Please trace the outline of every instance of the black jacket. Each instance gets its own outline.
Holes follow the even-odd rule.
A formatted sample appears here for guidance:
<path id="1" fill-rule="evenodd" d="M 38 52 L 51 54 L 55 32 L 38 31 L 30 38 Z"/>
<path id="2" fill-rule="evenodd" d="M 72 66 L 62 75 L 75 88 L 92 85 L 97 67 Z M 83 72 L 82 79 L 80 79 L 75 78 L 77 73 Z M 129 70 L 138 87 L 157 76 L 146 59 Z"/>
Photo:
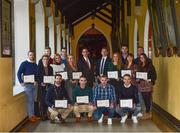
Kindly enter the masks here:
<path id="1" fill-rule="evenodd" d="M 107 75 L 108 68 L 110 63 L 112 63 L 112 62 L 111 58 L 107 57 L 105 63 L 104 68 L 103 75 Z M 100 76 L 100 69 L 101 61 L 102 57 L 101 59 L 97 60 L 96 65 L 96 75 L 99 76 Z"/>
<path id="2" fill-rule="evenodd" d="M 58 87 L 54 85 L 51 85 L 48 89 L 45 99 L 46 103 L 48 106 L 49 107 L 55 106 L 55 100 L 65 100 L 63 99 L 68 100 L 68 104 L 71 104 L 72 102 L 70 99 L 68 94 L 66 90 L 63 86 Z"/>
<path id="3" fill-rule="evenodd" d="M 50 66 L 48 66 L 48 75 L 45 74 L 45 72 L 43 64 L 39 64 L 38 67 L 37 74 L 37 78 L 38 84 L 44 83 L 43 82 L 43 77 L 46 76 L 53 76 L 53 68 Z"/>
<path id="4" fill-rule="evenodd" d="M 94 64 L 92 60 L 92 59 L 89 58 L 90 63 L 91 65 L 91 66 L 90 70 L 84 58 L 82 56 L 79 60 L 77 65 L 78 71 L 82 72 L 82 73 L 87 79 L 87 86 L 92 87 L 93 86 L 94 78 L 94 65 L 92 64 Z"/>

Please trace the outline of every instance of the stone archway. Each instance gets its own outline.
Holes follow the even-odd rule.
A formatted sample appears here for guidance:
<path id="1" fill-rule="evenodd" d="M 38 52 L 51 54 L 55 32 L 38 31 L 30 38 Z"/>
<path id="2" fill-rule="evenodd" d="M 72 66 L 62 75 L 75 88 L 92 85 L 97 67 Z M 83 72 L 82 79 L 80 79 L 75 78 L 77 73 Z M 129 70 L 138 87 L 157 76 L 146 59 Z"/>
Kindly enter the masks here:
<path id="1" fill-rule="evenodd" d="M 107 47 L 109 51 L 109 47 L 108 42 L 106 38 L 100 31 L 95 28 L 91 28 L 89 29 L 82 34 L 78 41 L 77 46 L 76 52 L 77 54 L 77 59 L 81 56 L 81 52 L 82 48 L 86 47 L 87 48 L 88 48 L 90 52 L 90 56 L 94 58 L 96 60 L 100 58 L 101 56 L 101 50 L 103 47 Z"/>

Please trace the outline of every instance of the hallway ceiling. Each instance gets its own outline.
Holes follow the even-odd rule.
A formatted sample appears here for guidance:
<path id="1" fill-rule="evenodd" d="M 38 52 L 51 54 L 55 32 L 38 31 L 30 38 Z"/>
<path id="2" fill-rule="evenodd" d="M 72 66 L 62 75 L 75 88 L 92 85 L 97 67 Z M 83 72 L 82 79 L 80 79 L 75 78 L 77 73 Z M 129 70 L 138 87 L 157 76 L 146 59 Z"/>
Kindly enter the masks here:
<path id="1" fill-rule="evenodd" d="M 76 22 L 77 20 L 83 18 L 81 17 L 90 16 L 94 13 L 92 12 L 97 12 L 99 9 L 104 7 L 111 3 L 111 1 L 114 1 L 112 0 L 58 0 L 58 6 L 59 8 L 62 12 L 63 16 L 66 16 L 66 18 L 69 24 L 72 24 Z"/>

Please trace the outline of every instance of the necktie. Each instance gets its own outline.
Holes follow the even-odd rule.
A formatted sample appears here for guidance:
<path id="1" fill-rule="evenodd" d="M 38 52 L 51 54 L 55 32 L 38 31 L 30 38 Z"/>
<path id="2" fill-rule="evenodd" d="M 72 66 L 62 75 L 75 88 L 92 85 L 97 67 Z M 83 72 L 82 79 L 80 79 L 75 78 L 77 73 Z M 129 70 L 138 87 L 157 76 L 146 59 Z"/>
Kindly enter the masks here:
<path id="1" fill-rule="evenodd" d="M 89 60 L 87 57 L 85 60 L 87 64 L 89 69 L 90 69 L 90 65 Z"/>
<path id="2" fill-rule="evenodd" d="M 103 58 L 101 62 L 100 70 L 100 74 L 102 74 L 103 76 L 104 66 L 105 59 Z"/>

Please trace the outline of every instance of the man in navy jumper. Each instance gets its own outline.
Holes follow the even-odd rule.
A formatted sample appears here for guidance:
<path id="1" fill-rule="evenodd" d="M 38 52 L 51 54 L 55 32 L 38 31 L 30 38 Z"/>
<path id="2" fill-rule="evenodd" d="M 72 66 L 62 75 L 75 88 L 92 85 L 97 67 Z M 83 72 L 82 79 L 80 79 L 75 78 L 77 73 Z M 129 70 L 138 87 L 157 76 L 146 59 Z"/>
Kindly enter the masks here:
<path id="1" fill-rule="evenodd" d="M 66 90 L 62 84 L 62 75 L 58 74 L 55 75 L 55 80 L 54 85 L 53 85 L 49 87 L 47 92 L 46 95 L 46 103 L 48 106 L 48 111 L 50 112 L 50 116 L 51 120 L 50 121 L 51 123 L 55 123 L 55 120 L 60 118 L 60 120 L 63 124 L 65 121 L 65 120 L 68 116 L 73 110 L 73 106 L 71 105 L 72 101 L 70 99 L 68 94 Z M 59 108 L 55 107 L 55 100 L 67 100 L 67 108 Z"/>
<path id="2" fill-rule="evenodd" d="M 116 96 L 118 96 L 117 98 L 118 104 L 116 108 L 116 112 L 121 116 L 121 123 L 125 123 L 125 122 L 127 118 L 128 117 L 126 113 L 132 113 L 132 119 L 134 123 L 138 123 L 137 119 L 137 115 L 140 111 L 140 107 L 138 105 L 139 101 L 138 96 L 138 91 L 137 87 L 131 84 L 131 78 L 129 74 L 125 74 L 123 77 L 123 82 L 125 83 L 121 86 L 120 87 L 119 91 L 119 95 Z M 133 103 L 133 107 L 132 108 L 128 107 L 121 107 L 119 102 L 121 101 L 119 100 L 129 100 L 127 99 L 132 99 Z"/>
<path id="3" fill-rule="evenodd" d="M 28 54 L 28 59 L 26 61 L 22 62 L 19 68 L 17 75 L 19 81 L 22 86 L 24 86 L 25 91 L 27 98 L 27 108 L 29 119 L 32 122 L 34 122 L 38 120 L 39 118 L 34 115 L 34 103 L 35 89 L 35 85 L 37 84 L 36 82 L 32 83 L 24 83 L 23 78 L 23 76 L 28 75 L 34 75 L 36 78 L 37 68 L 37 64 L 35 62 L 35 56 L 33 51 L 29 51 Z"/>

